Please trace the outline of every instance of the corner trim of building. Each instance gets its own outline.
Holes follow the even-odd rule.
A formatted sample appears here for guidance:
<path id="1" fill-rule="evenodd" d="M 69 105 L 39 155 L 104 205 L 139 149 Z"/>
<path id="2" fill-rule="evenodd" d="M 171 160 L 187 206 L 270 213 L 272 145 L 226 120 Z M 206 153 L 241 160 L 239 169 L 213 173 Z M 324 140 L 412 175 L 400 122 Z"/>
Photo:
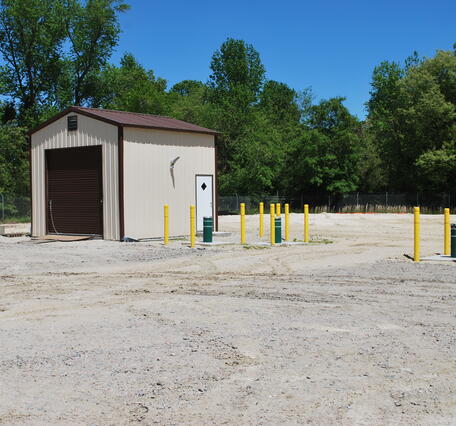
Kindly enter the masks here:
<path id="1" fill-rule="evenodd" d="M 29 184 L 30 206 L 30 222 L 31 224 L 30 235 L 33 236 L 33 204 L 32 173 L 32 137 L 31 135 L 27 135 L 28 146 L 29 164 Z"/>
<path id="2" fill-rule="evenodd" d="M 118 126 L 118 157 L 119 193 L 119 225 L 120 241 L 124 238 L 125 234 L 124 213 L 124 134 L 122 126 Z"/>
<path id="3" fill-rule="evenodd" d="M 215 196 L 216 204 L 214 213 L 215 217 L 215 230 L 219 232 L 219 222 L 218 218 L 219 204 L 219 200 L 218 179 L 218 136 L 214 134 L 214 151 L 215 171 L 214 182 L 215 192 Z"/>

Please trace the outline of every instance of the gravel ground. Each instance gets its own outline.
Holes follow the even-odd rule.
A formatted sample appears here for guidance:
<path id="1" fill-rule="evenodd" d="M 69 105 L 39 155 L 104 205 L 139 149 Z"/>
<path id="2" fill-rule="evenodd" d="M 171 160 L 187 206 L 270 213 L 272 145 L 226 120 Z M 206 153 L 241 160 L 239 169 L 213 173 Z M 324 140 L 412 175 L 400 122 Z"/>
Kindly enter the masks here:
<path id="1" fill-rule="evenodd" d="M 99 241 L 36 243 L 25 238 L 0 240 L 0 424 L 301 424 L 456 424 L 456 335 L 455 331 L 456 263 L 411 263 L 403 254 L 411 254 L 411 215 L 321 215 L 311 216 L 311 229 L 315 244 L 268 248 L 255 245 L 248 248 L 230 245 L 189 249 L 179 239 L 166 248 L 157 242 L 121 243 Z M 439 251 L 442 244 L 442 217 L 422 216 L 423 256 Z M 237 231 L 237 217 L 222 217 L 221 230 Z M 302 216 L 292 216 L 292 238 L 300 239 Z M 258 217 L 248 217 L 249 242 L 259 241 L 254 232 Z M 225 241 L 235 241 L 239 235 L 234 234 Z"/>

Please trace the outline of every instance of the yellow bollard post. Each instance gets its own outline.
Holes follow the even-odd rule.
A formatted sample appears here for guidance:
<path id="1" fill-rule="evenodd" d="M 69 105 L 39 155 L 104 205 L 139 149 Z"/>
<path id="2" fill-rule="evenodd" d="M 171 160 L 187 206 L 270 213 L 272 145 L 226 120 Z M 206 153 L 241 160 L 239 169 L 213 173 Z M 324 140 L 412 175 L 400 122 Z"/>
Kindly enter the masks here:
<path id="1" fill-rule="evenodd" d="M 169 209 L 167 204 L 165 204 L 164 207 L 164 245 L 168 245 L 169 237 Z"/>
<path id="2" fill-rule="evenodd" d="M 264 203 L 262 202 L 260 202 L 259 207 L 259 221 L 260 219 L 259 228 L 259 236 L 260 238 L 263 237 L 264 233 Z"/>
<path id="3" fill-rule="evenodd" d="M 309 241 L 309 208 L 308 204 L 305 204 L 304 207 L 304 242 L 308 243 Z"/>
<path id="4" fill-rule="evenodd" d="M 192 205 L 190 207 L 190 247 L 193 248 L 195 247 L 195 236 L 196 232 L 195 219 L 195 207 L 196 206 Z"/>
<path id="5" fill-rule="evenodd" d="M 450 255 L 451 231 L 450 220 L 450 209 L 445 207 L 444 212 L 444 255 Z"/>
<path id="6" fill-rule="evenodd" d="M 289 204 L 285 204 L 285 234 L 284 239 L 285 241 L 289 241 Z"/>
<path id="7" fill-rule="evenodd" d="M 270 206 L 270 241 L 271 245 L 275 245 L 275 206 L 276 205 L 272 204 Z"/>
<path id="8" fill-rule="evenodd" d="M 245 244 L 246 243 L 245 224 L 245 203 L 241 203 L 240 206 L 240 215 L 241 235 L 241 244 Z"/>
<path id="9" fill-rule="evenodd" d="M 420 208 L 415 206 L 414 211 L 414 262 L 419 262 L 420 260 Z"/>
<path id="10" fill-rule="evenodd" d="M 276 203 L 275 209 L 276 213 L 276 217 L 280 217 L 281 215 L 281 205 L 280 203 Z"/>

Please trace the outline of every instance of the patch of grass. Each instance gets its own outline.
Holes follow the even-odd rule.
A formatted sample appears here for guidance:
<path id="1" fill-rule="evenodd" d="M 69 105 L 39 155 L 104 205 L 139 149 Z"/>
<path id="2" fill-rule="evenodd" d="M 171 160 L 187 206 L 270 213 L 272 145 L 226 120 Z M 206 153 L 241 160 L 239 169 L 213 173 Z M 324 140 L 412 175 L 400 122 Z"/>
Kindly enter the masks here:
<path id="1" fill-rule="evenodd" d="M 333 242 L 332 240 L 326 239 L 313 239 L 309 241 L 309 243 L 314 244 L 332 244 Z"/>
<path id="2" fill-rule="evenodd" d="M 266 249 L 270 247 L 268 246 L 252 245 L 243 245 L 243 248 L 248 250 L 250 249 L 257 250 Z"/>
<path id="3" fill-rule="evenodd" d="M 311 239 L 309 242 L 309 244 L 330 244 L 334 242 L 331 240 L 322 238 L 320 239 L 316 238 L 318 239 Z M 295 238 L 294 237 L 293 242 L 297 242 L 304 243 L 304 240 L 303 240 Z"/>
<path id="4" fill-rule="evenodd" d="M 8 224 L 23 223 L 27 223 L 31 221 L 31 220 L 29 216 L 19 216 L 17 217 L 6 217 L 4 221 L 0 219 L 0 224 Z"/>

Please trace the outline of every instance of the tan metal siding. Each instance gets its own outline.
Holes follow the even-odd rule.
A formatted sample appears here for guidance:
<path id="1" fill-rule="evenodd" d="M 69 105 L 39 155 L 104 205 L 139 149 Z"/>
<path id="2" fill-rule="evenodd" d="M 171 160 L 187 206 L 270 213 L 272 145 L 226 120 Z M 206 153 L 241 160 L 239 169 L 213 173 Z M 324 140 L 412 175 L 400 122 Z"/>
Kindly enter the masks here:
<path id="1" fill-rule="evenodd" d="M 158 237 L 163 235 L 163 204 L 169 204 L 170 230 L 170 235 L 189 235 L 189 204 L 195 204 L 195 174 L 209 174 L 214 176 L 214 212 L 216 211 L 215 182 L 215 153 L 214 136 L 201 134 L 131 128 L 124 128 L 124 203 L 125 235 L 134 238 Z M 175 187 L 173 185 L 170 170 L 170 162 L 179 155 L 180 157 L 174 168 Z"/>
<path id="2" fill-rule="evenodd" d="M 67 115 L 32 134 L 31 141 L 32 180 L 33 224 L 33 236 L 40 236 L 46 234 L 45 215 L 46 202 L 45 189 L 45 149 L 66 148 L 98 145 L 102 146 L 103 162 L 102 166 L 103 176 L 103 207 L 104 239 L 120 240 L 119 220 L 118 187 L 119 178 L 118 173 L 118 130 L 116 126 L 76 113 L 78 117 L 78 131 L 67 132 Z"/>

